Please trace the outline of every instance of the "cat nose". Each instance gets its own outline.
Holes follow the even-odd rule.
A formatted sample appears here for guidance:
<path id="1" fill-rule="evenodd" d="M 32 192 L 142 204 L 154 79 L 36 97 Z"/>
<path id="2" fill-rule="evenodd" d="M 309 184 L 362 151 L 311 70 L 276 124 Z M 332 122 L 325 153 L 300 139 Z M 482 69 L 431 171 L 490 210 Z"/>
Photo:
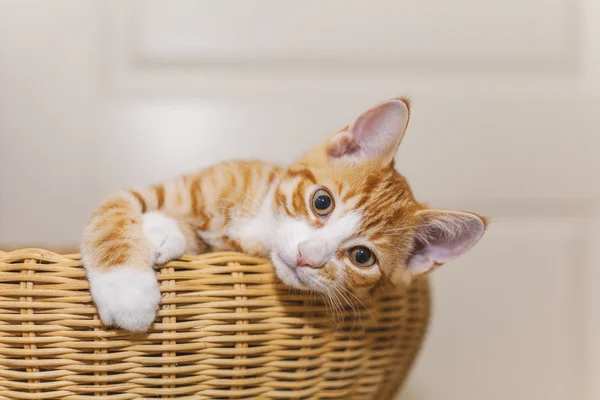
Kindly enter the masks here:
<path id="1" fill-rule="evenodd" d="M 311 266 L 308 260 L 306 260 L 302 255 L 298 257 L 297 262 L 297 267 L 313 267 L 312 264 Z"/>
<path id="2" fill-rule="evenodd" d="M 298 253 L 299 254 L 297 260 L 297 267 L 303 267 L 318 268 L 322 265 L 309 257 L 306 251 L 303 251 L 303 250 L 302 246 L 299 246 Z"/>

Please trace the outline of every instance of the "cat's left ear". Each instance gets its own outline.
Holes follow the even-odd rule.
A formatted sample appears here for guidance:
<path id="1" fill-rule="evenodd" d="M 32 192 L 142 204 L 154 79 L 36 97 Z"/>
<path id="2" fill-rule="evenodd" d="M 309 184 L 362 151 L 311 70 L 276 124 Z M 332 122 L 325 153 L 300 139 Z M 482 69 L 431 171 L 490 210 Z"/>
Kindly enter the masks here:
<path id="1" fill-rule="evenodd" d="M 475 214 L 465 212 L 428 209 L 417 212 L 417 216 L 420 220 L 419 227 L 414 239 L 413 249 L 407 260 L 406 265 L 409 274 L 413 276 L 427 272 L 438 266 L 458 257 L 463 254 L 476 244 L 482 236 L 487 226 L 486 219 Z"/>
<path id="2" fill-rule="evenodd" d="M 391 163 L 407 128 L 410 114 L 410 106 L 408 100 L 403 98 L 386 101 L 364 112 L 350 126 L 334 135 L 329 144 L 328 151 L 329 158 L 347 160 L 356 162 L 381 161 L 383 165 Z"/>

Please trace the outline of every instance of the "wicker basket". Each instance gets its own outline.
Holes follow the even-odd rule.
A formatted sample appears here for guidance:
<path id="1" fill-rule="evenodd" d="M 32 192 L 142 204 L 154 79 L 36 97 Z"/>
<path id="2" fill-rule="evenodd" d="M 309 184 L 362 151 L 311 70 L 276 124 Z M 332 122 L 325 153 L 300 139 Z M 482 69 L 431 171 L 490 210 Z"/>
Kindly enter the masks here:
<path id="1" fill-rule="evenodd" d="M 163 297 L 157 320 L 149 333 L 136 335 L 103 327 L 93 306 L 79 255 L 61 255 L 38 249 L 24 249 L 11 252 L 0 252 L 0 399 L 140 399 L 163 398 L 196 399 L 392 399 L 403 381 L 421 344 L 428 319 L 429 304 L 427 280 L 419 280 L 408 290 L 382 293 L 355 317 L 349 308 L 345 317 L 334 318 L 330 308 L 314 297 L 292 292 L 277 282 L 268 261 L 236 253 L 216 253 L 183 258 L 162 267 L 158 271 Z"/>

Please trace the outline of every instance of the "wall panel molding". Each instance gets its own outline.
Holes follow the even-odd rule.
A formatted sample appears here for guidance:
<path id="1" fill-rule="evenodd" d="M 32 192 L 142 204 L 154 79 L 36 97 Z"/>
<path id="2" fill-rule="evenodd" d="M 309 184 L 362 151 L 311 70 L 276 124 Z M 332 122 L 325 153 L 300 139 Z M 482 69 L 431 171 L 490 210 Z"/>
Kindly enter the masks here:
<path id="1" fill-rule="evenodd" d="M 107 9 L 107 27 L 112 38 L 106 44 L 111 59 L 108 68 L 115 89 L 129 92 L 173 94 L 221 93 L 225 91 L 275 93 L 290 91 L 312 93 L 328 89 L 332 91 L 383 91 L 398 87 L 422 91 L 453 90 L 484 92 L 512 89 L 536 91 L 540 88 L 572 88 L 579 76 L 580 51 L 578 26 L 582 0 L 514 0 L 499 2 L 469 0 L 421 2 L 378 2 L 378 8 L 365 0 L 295 1 L 260 0 L 240 3 L 233 0 L 176 0 L 168 3 L 157 1 L 110 1 L 105 2 Z M 276 11 L 281 17 L 275 20 L 270 13 Z"/>
<path id="2" fill-rule="evenodd" d="M 579 2 L 564 0 L 513 0 L 501 2 L 486 0 L 433 0 L 426 2 L 369 1 L 361 0 L 298 1 L 260 0 L 249 2 L 233 0 L 177 0 L 167 3 L 149 0 L 136 5 L 133 26 L 136 58 L 152 63 L 175 64 L 200 68 L 244 68 L 302 69 L 307 67 L 345 69 L 449 71 L 524 71 L 542 66 L 548 70 L 563 71 L 572 66 L 575 43 L 574 20 Z"/>

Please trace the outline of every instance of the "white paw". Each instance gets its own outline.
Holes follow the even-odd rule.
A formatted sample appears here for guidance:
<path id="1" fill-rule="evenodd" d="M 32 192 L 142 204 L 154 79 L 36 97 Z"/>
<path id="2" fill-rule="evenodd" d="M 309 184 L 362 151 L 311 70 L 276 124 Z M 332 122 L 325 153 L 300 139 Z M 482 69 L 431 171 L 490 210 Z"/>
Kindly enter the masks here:
<path id="1" fill-rule="evenodd" d="M 114 266 L 102 271 L 88 271 L 91 293 L 98 310 L 101 319 L 105 325 L 113 325 L 134 332 L 145 332 L 154 321 L 161 297 L 159 286 L 154 271 L 146 267 Z"/>
<path id="2" fill-rule="evenodd" d="M 150 212 L 143 215 L 143 229 L 144 235 L 148 238 L 152 245 L 153 263 L 158 265 L 163 264 L 178 258 L 186 252 L 186 240 L 184 234 L 178 226 L 177 221 L 160 212 Z"/>

